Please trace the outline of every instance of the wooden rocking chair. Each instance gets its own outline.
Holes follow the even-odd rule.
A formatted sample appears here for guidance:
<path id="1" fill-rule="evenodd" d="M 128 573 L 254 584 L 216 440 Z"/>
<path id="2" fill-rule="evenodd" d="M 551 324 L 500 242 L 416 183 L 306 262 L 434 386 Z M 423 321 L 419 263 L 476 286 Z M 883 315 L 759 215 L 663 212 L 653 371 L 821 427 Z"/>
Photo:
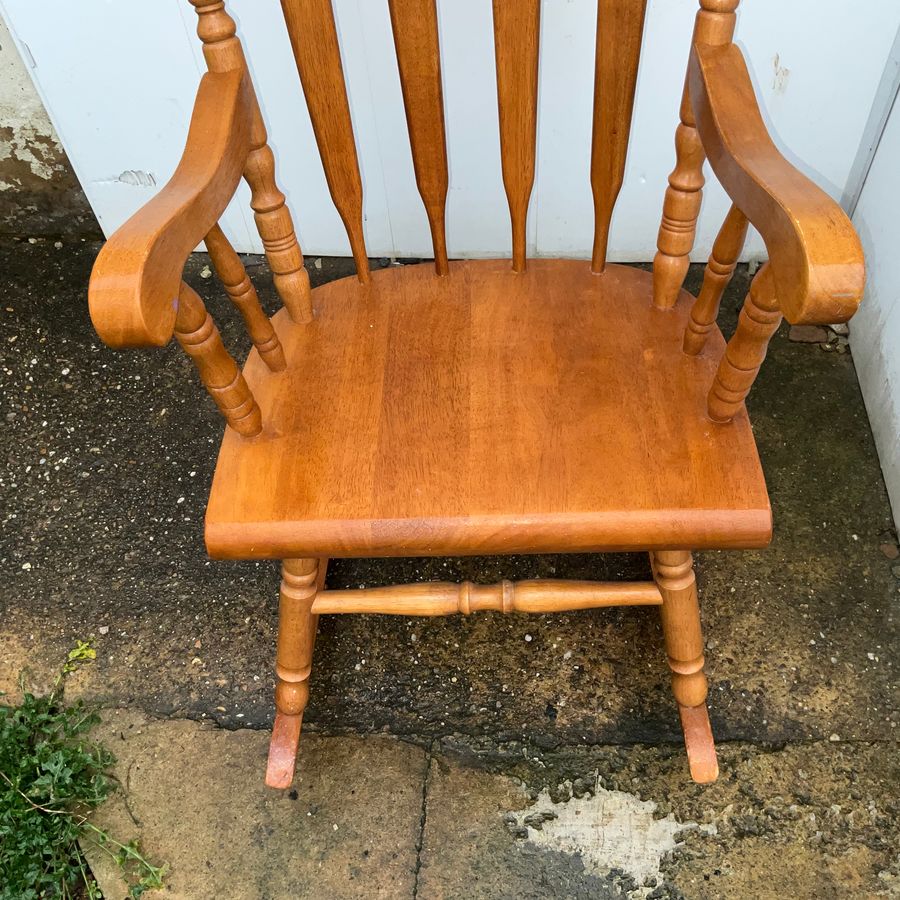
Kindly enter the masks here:
<path id="1" fill-rule="evenodd" d="M 165 345 L 175 333 L 227 422 L 206 516 L 206 547 L 213 558 L 283 559 L 274 721 L 266 783 L 286 788 L 293 775 L 319 614 L 441 615 L 489 610 L 538 613 L 621 605 L 658 605 L 692 776 L 699 783 L 716 779 L 718 766 L 706 706 L 707 687 L 692 549 L 764 547 L 772 536 L 769 500 L 744 402 L 782 315 L 793 323 L 837 323 L 851 318 L 863 292 L 864 266 L 859 241 L 842 209 L 779 154 L 765 130 L 741 51 L 732 42 L 738 0 L 700 0 L 653 273 L 606 263 L 608 226 L 623 178 L 646 0 L 599 0 L 591 174 L 595 219 L 592 261 L 525 258 L 526 217 L 535 169 L 539 0 L 493 0 L 502 168 L 511 217 L 513 260 L 448 261 L 444 230 L 448 176 L 435 0 L 388 0 L 417 181 L 431 228 L 435 263 L 369 271 L 362 227 L 362 190 L 331 0 L 282 0 L 283 11 L 332 197 L 348 232 L 358 275 L 311 290 L 239 39 L 222 0 L 192 0 L 209 72 L 202 77 L 183 158 L 168 185 L 108 240 L 97 259 L 90 284 L 90 312 L 98 333 L 110 346 Z M 488 554 L 649 550 L 654 580 L 644 583 L 529 581 L 492 585 L 429 583 L 355 590 L 325 590 L 328 557 Z M 249 183 L 255 217 L 284 308 L 269 321 L 237 255 L 217 224 L 242 177 Z M 242 372 L 229 355 L 199 296 L 181 280 L 183 265 L 202 239 L 255 344 Z M 707 159 L 733 202 L 714 246 L 697 300 L 682 289 L 694 237 Z M 716 325 L 717 307 L 743 245 L 749 221 L 761 232 L 770 258 L 753 280 L 736 332 L 727 345 Z"/>

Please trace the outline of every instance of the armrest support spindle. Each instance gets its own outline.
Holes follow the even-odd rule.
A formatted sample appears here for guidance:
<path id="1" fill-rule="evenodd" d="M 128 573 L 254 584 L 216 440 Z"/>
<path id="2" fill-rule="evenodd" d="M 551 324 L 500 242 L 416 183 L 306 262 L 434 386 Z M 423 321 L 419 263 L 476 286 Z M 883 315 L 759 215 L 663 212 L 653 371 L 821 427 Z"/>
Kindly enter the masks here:
<path id="1" fill-rule="evenodd" d="M 722 423 L 730 421 L 742 405 L 751 388 L 766 355 L 769 342 L 782 320 L 782 315 L 776 295 L 771 265 L 767 263 L 759 271 L 754 279 L 740 315 L 737 329 L 728 343 L 708 397 L 708 414 L 713 421 Z"/>
<path id="2" fill-rule="evenodd" d="M 276 288 L 292 320 L 299 323 L 309 323 L 312 319 L 310 283 L 285 197 L 278 187 L 275 178 L 275 157 L 268 143 L 268 135 L 252 83 L 250 89 L 251 120 L 249 150 L 244 162 L 243 176 L 251 191 L 251 205 L 259 234 L 271 269 Z M 243 48 L 237 36 L 235 23 L 226 10 L 223 0 L 190 0 L 198 16 L 197 33 L 203 44 L 203 53 L 210 71 L 247 70 Z"/>
<path id="3" fill-rule="evenodd" d="M 181 346 L 194 362 L 203 383 L 230 426 L 245 437 L 252 437 L 260 433 L 262 427 L 260 410 L 236 363 L 224 347 L 219 332 L 201 299 L 192 288 L 182 282 L 180 290 L 175 322 L 175 336 Z"/>
<path id="4" fill-rule="evenodd" d="M 718 234 L 706 267 L 701 291 L 692 308 L 689 322 L 685 331 L 683 349 L 686 354 L 696 356 L 702 351 L 708 335 L 715 325 L 722 296 L 734 273 L 737 261 L 745 242 L 749 221 L 736 206 L 732 205 Z"/>
<path id="5" fill-rule="evenodd" d="M 205 241 L 212 263 L 230 298 L 241 314 L 248 333 L 259 354 L 272 372 L 283 371 L 286 367 L 284 351 L 269 319 L 263 310 L 257 293 L 238 255 L 219 226 L 215 225 L 207 235 Z"/>

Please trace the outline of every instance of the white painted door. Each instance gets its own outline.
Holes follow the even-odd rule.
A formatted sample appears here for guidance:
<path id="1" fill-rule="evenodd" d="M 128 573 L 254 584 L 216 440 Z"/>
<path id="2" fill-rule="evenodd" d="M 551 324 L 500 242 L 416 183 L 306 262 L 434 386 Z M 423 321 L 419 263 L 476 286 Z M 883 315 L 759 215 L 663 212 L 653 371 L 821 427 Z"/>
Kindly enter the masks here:
<path id="1" fill-rule="evenodd" d="M 891 501 L 895 521 L 900 525 L 900 214 L 900 98 L 894 102 L 853 217 L 854 224 L 862 239 L 867 265 L 867 290 L 859 311 L 850 324 L 853 356 Z"/>
<path id="2" fill-rule="evenodd" d="M 184 0 L 0 0 L 1 7 L 104 231 L 109 234 L 170 176 L 178 160 L 202 66 L 192 7 Z M 737 38 L 744 47 L 774 135 L 785 153 L 837 199 L 843 195 L 900 17 L 898 0 L 790 0 L 747 0 L 739 14 Z M 588 172 L 596 0 L 543 0 L 537 180 L 529 218 L 530 254 L 589 256 L 592 220 Z M 365 232 L 372 255 L 430 255 L 427 223 L 415 188 L 386 0 L 334 0 L 365 189 Z M 477 256 L 509 253 L 510 235 L 500 173 L 490 0 L 439 0 L 450 171 L 448 242 L 452 256 Z M 611 259 L 648 261 L 653 255 L 665 180 L 674 160 L 673 137 L 696 0 L 650 0 L 627 173 L 611 235 Z M 328 195 L 277 0 L 230 0 L 256 81 L 278 160 L 281 186 L 288 195 L 306 253 L 348 253 L 347 241 Z M 261 252 L 244 189 L 227 212 L 224 224 L 239 250 Z M 704 259 L 728 204 L 717 185 L 709 186 L 694 258 Z M 762 245 L 754 238 L 747 253 L 760 255 Z"/>

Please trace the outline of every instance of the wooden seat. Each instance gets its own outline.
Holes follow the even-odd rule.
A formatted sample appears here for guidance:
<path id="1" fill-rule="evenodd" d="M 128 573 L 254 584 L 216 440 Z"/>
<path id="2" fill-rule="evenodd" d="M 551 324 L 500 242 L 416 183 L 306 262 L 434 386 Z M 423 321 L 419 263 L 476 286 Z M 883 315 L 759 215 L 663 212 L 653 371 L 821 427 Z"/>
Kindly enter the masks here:
<path id="1" fill-rule="evenodd" d="M 624 175 L 647 0 L 598 0 L 590 179 L 595 224 L 590 260 L 527 260 L 527 217 L 535 172 L 541 0 L 492 0 L 502 177 L 510 211 L 512 260 L 450 261 L 444 227 L 449 180 L 436 0 L 388 0 L 414 173 L 431 232 L 435 263 L 370 272 L 363 225 L 364 195 L 331 0 L 280 0 L 329 190 L 347 233 L 358 276 L 311 290 L 290 212 L 276 182 L 274 157 L 236 28 L 222 0 L 193 0 L 206 63 L 182 160 L 166 187 L 109 239 L 94 265 L 89 292 L 91 315 L 99 334 L 113 347 L 163 345 L 175 335 L 227 422 L 206 516 L 206 543 L 214 557 L 282 559 L 273 733 L 265 783 L 283 789 L 291 784 L 309 686 L 319 614 L 443 615 L 484 611 L 535 613 L 625 605 L 657 605 L 692 778 L 712 782 L 719 772 L 708 714 L 703 640 L 691 549 L 764 547 L 772 533 L 768 497 L 744 403 L 782 316 L 792 323 L 834 323 L 849 320 L 863 295 L 864 269 L 859 240 L 840 206 L 783 158 L 767 133 L 742 53 L 733 41 L 738 0 L 699 0 L 675 142 L 676 163 L 666 185 L 652 273 L 606 263 L 610 225 Z M 649 551 L 653 579 L 645 582 L 504 581 L 495 585 L 428 583 L 343 591 L 325 589 L 327 562 L 332 556 L 641 550 Z M 237 254 L 217 224 L 243 176 L 283 310 L 269 321 Z M 202 301 L 181 278 L 187 256 L 202 241 L 255 346 L 242 372 L 228 353 Z M 684 291 L 708 160 L 732 203 L 713 247 L 697 300 Z M 751 223 L 761 234 L 770 257 L 753 281 L 735 332 L 726 346 L 715 319 Z"/>
<path id="2" fill-rule="evenodd" d="M 223 441 L 206 517 L 206 539 L 210 555 L 241 558 L 339 555 L 454 554 L 688 547 L 757 547 L 766 544 L 772 532 L 767 494 L 749 422 L 743 409 L 729 426 L 713 424 L 705 415 L 706 397 L 725 345 L 718 330 L 698 357 L 685 355 L 681 340 L 693 298 L 683 291 L 675 308 L 664 315 L 652 307 L 652 274 L 635 268 L 610 265 L 603 275 L 592 275 L 585 261 L 536 259 L 519 275 L 504 260 L 452 262 L 448 278 L 435 278 L 430 265 L 398 266 L 374 272 L 367 286 L 346 278 L 313 291 L 314 323 L 299 327 L 282 311 L 273 320 L 289 365 L 285 373 L 274 373 L 252 352 L 243 374 L 262 411 L 263 431 L 249 441 L 230 430 Z"/>

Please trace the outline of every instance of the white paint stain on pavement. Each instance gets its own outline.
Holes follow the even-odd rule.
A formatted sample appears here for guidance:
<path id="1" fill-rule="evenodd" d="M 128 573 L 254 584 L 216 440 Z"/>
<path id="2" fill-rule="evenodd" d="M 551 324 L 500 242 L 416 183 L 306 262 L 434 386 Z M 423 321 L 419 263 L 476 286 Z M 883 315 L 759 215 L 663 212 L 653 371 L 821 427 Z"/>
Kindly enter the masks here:
<path id="1" fill-rule="evenodd" d="M 606 790 L 597 784 L 593 795 L 554 804 L 545 788 L 530 808 L 514 815 L 518 826 L 528 828 L 528 841 L 541 848 L 576 855 L 581 859 L 587 871 L 601 875 L 613 869 L 623 870 L 641 884 L 647 879 L 659 875 L 661 860 L 679 845 L 676 835 L 687 829 L 698 829 L 709 834 L 716 834 L 716 826 L 689 822 L 679 822 L 671 813 L 663 818 L 653 816 L 658 806 L 654 801 L 643 801 L 630 793 Z"/>

